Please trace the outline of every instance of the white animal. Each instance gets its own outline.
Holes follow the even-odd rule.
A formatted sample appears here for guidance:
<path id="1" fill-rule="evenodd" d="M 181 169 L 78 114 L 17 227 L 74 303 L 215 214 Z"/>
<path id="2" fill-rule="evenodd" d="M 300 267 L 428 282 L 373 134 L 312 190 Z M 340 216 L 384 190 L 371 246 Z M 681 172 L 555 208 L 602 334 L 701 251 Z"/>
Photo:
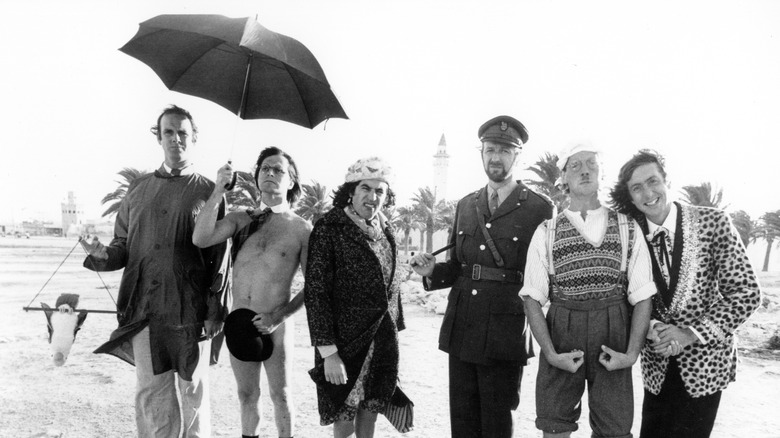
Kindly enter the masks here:
<path id="1" fill-rule="evenodd" d="M 79 294 L 61 294 L 56 301 L 56 311 L 44 303 L 40 303 L 45 310 L 44 312 L 47 319 L 47 327 L 49 335 L 49 342 L 51 346 L 53 361 L 56 366 L 61 366 L 65 364 L 76 335 L 87 316 L 86 312 L 76 312 L 79 298 Z"/>

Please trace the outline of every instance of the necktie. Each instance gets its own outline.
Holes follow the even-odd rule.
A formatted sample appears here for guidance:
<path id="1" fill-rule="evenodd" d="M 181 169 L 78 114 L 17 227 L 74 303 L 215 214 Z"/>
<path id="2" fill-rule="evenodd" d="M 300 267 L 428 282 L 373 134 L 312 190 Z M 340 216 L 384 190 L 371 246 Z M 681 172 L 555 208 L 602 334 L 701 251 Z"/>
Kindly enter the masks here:
<path id="1" fill-rule="evenodd" d="M 177 177 L 181 175 L 181 169 L 173 168 L 170 173 L 172 177 Z"/>
<path id="2" fill-rule="evenodd" d="M 655 255 L 658 262 L 667 285 L 669 285 L 671 262 L 669 252 L 669 248 L 671 245 L 671 239 L 667 231 L 664 227 L 659 227 L 654 233 L 651 242 L 654 248 Z"/>
<path id="3" fill-rule="evenodd" d="M 491 215 L 495 212 L 498 207 L 499 204 L 498 199 L 498 195 L 497 191 L 494 191 L 491 196 L 489 200 L 489 207 Z"/>

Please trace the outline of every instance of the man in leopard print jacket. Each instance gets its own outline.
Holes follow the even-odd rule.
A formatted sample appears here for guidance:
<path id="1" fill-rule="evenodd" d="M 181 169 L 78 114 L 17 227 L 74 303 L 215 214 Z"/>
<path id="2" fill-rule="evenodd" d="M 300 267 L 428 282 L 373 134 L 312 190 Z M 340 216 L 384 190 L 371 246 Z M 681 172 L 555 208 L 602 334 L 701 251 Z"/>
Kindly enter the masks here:
<path id="1" fill-rule="evenodd" d="M 735 332 L 756 310 L 761 302 L 761 291 L 744 247 L 727 215 L 718 209 L 685 205 L 670 201 L 667 196 L 668 186 L 663 157 L 653 151 L 641 150 L 621 167 L 618 181 L 611 194 L 616 210 L 633 216 L 640 225 L 652 254 L 654 279 L 659 292 L 654 298 L 653 319 L 641 357 L 643 379 L 645 390 L 640 437 L 710 437 L 723 389 L 735 379 L 737 360 Z"/>

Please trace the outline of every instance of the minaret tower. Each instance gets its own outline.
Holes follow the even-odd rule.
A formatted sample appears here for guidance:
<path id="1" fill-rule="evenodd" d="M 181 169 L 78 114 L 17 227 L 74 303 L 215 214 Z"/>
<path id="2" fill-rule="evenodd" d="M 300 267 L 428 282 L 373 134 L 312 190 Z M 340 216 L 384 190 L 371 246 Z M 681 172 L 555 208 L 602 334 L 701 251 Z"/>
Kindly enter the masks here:
<path id="1" fill-rule="evenodd" d="M 68 199 L 67 203 L 61 203 L 62 223 L 63 236 L 68 238 L 68 232 L 71 225 L 82 225 L 84 212 L 83 207 L 77 203 L 74 192 L 70 191 L 68 193 Z"/>
<path id="2" fill-rule="evenodd" d="M 437 200 L 447 199 L 447 181 L 449 156 L 446 150 L 446 143 L 445 136 L 443 133 L 437 148 L 437 152 L 434 156 L 434 193 Z"/>

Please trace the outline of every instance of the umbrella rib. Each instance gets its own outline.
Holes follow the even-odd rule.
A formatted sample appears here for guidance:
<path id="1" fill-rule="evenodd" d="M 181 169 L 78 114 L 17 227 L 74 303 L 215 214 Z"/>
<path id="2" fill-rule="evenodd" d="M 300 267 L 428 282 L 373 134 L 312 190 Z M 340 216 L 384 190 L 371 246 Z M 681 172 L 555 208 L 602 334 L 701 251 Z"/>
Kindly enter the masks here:
<path id="1" fill-rule="evenodd" d="M 302 105 L 305 110 L 309 125 L 313 128 L 314 127 L 310 113 L 308 108 L 303 101 L 303 97 L 302 91 L 297 82 L 294 76 L 290 74 L 290 77 L 295 85 L 297 92 L 298 90 L 298 95 L 302 102 Z M 291 67 L 285 63 L 282 63 L 284 70 L 288 72 L 292 69 L 301 73 L 306 74 L 298 70 Z"/>

